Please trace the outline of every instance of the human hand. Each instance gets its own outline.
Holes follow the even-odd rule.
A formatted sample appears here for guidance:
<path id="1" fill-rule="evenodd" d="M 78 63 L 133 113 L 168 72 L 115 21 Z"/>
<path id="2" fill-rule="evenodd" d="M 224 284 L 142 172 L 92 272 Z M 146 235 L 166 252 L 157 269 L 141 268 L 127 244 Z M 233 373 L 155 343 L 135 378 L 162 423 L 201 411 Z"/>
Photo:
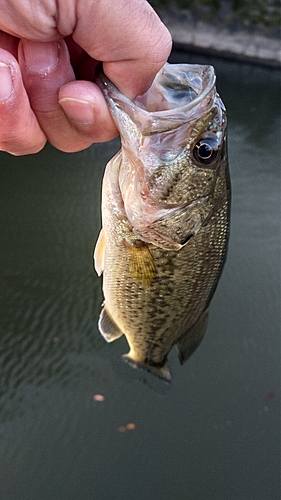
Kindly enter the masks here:
<path id="1" fill-rule="evenodd" d="M 128 97 L 133 98 L 147 90 L 156 74 L 166 61 L 171 49 L 171 36 L 150 5 L 144 0 L 59 0 L 55 2 L 43 0 L 0 0 L 0 149 L 15 155 L 36 153 L 43 148 L 47 140 L 58 149 L 69 152 L 80 151 L 95 142 L 104 142 L 112 139 L 118 134 L 101 91 L 94 81 L 96 64 L 103 61 L 103 69 L 108 78 Z"/>

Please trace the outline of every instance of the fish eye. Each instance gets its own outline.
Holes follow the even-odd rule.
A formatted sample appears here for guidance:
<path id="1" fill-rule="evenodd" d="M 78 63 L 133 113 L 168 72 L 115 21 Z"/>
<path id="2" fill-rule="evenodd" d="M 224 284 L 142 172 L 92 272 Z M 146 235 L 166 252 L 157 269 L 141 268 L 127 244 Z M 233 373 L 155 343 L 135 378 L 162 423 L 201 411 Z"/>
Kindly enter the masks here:
<path id="1" fill-rule="evenodd" d="M 195 160 L 199 163 L 204 164 L 206 165 L 211 163 L 216 159 L 218 152 L 218 145 L 217 141 L 211 138 L 201 138 L 195 145 L 193 149 L 193 153 Z"/>

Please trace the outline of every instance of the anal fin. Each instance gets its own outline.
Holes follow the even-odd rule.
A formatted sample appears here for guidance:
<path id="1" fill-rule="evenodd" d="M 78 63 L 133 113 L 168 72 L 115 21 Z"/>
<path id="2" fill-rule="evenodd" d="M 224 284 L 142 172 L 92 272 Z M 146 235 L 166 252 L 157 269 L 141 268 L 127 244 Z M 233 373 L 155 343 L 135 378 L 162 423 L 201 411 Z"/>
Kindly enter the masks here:
<path id="1" fill-rule="evenodd" d="M 178 355 L 181 365 L 191 356 L 191 354 L 195 351 L 202 340 L 204 336 L 207 327 L 208 317 L 208 310 L 205 310 L 202 314 L 197 322 L 189 329 L 185 333 L 178 341 L 177 344 Z"/>
<path id="2" fill-rule="evenodd" d="M 111 342 L 117 339 L 123 335 L 123 333 L 119 328 L 106 310 L 107 309 L 103 308 L 100 315 L 98 325 L 100 332 L 104 338 L 107 342 Z"/>

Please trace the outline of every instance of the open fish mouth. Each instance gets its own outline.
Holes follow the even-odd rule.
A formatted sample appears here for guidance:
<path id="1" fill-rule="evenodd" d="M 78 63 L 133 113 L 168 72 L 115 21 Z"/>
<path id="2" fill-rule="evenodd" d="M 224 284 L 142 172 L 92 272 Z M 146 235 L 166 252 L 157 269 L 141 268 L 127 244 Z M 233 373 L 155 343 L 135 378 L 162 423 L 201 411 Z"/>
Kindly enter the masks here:
<path id="1" fill-rule="evenodd" d="M 188 65 L 188 71 L 185 64 L 172 65 L 167 62 L 162 69 L 156 76 L 151 86 L 146 93 L 138 97 L 133 101 L 123 95 L 105 75 L 101 72 L 97 79 L 97 83 L 102 90 L 106 98 L 112 114 L 118 126 L 119 130 L 123 130 L 123 126 L 126 126 L 126 121 L 122 119 L 122 112 L 124 112 L 136 125 L 143 135 L 150 135 L 155 133 L 173 129 L 181 126 L 185 123 L 200 117 L 204 108 L 205 112 L 212 103 L 212 98 L 215 92 L 215 83 L 216 79 L 213 66 L 207 65 Z"/>

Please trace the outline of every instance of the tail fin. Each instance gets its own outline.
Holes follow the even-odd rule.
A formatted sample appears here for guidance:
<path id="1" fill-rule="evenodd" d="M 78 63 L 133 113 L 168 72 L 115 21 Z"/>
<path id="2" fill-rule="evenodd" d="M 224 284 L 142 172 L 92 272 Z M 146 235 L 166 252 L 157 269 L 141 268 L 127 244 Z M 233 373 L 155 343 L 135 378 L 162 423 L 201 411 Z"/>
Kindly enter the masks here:
<path id="1" fill-rule="evenodd" d="M 153 365 L 148 363 L 144 363 L 136 361 L 129 355 L 131 354 L 126 354 L 122 356 L 122 357 L 124 361 L 134 368 L 137 369 L 145 370 L 149 372 L 167 383 L 170 383 L 172 379 L 171 375 L 170 370 L 167 363 L 166 362 L 162 365 Z"/>

